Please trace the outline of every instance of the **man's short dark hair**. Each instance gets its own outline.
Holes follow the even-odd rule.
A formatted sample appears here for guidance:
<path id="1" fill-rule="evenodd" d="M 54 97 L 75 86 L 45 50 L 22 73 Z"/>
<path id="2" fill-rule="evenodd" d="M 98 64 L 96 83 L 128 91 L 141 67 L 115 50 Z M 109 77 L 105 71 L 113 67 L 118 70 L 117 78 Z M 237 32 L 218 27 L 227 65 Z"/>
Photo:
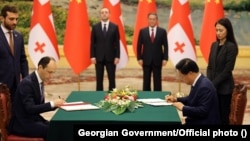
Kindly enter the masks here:
<path id="1" fill-rule="evenodd" d="M 149 12 L 151 13 L 148 13 L 148 17 L 151 15 L 155 15 L 157 20 L 158 18 L 158 17 L 157 13 L 153 12 Z"/>
<path id="2" fill-rule="evenodd" d="M 48 56 L 44 56 L 46 57 L 42 57 L 38 63 L 38 66 L 40 66 L 41 64 L 42 68 L 46 68 L 46 67 L 49 63 L 51 60 L 57 61 L 52 57 Z"/>
<path id="3" fill-rule="evenodd" d="M 7 12 L 18 13 L 18 9 L 14 6 L 9 5 L 5 5 L 2 9 L 1 12 L 1 16 L 3 16 L 5 18 L 7 16 Z"/>
<path id="4" fill-rule="evenodd" d="M 198 73 L 199 72 L 199 68 L 195 61 L 192 61 L 194 60 L 187 58 L 185 58 L 181 60 L 177 63 L 176 68 L 177 70 L 181 72 L 181 73 L 186 75 L 187 74 L 190 72 L 194 72 Z"/>

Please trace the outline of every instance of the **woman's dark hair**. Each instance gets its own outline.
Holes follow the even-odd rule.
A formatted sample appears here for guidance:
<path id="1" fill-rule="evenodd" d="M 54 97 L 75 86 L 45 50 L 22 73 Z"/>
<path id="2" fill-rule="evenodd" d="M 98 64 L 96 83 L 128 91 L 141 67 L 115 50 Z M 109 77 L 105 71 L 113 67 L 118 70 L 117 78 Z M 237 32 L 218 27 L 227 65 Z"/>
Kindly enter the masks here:
<path id="1" fill-rule="evenodd" d="M 195 61 L 192 60 L 188 58 L 185 58 L 181 60 L 177 63 L 176 68 L 177 70 L 181 72 L 181 73 L 185 75 L 189 73 L 190 72 L 194 72 L 198 73 L 199 72 L 199 68 Z"/>
<path id="2" fill-rule="evenodd" d="M 233 42 L 236 46 L 238 49 L 238 45 L 235 38 L 233 28 L 231 23 L 229 19 L 227 18 L 222 18 L 218 20 L 215 24 L 215 27 L 218 23 L 219 24 L 225 27 L 227 30 L 226 40 L 229 41 Z M 216 36 L 218 42 L 218 40 L 219 40 Z"/>

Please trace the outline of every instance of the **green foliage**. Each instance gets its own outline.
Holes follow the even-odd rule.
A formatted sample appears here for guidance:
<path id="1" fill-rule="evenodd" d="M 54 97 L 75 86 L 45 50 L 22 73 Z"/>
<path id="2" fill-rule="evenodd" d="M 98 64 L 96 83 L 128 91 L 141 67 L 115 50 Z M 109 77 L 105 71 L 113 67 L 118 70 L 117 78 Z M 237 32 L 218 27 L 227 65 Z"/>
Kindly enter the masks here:
<path id="1" fill-rule="evenodd" d="M 99 19 L 94 17 L 89 17 L 90 26 L 92 26 L 100 21 L 99 20 Z"/>
<path id="2" fill-rule="evenodd" d="M 22 35 L 23 33 L 24 39 L 25 44 L 27 44 L 30 30 L 30 28 L 18 27 L 17 26 L 17 31 L 19 31 Z"/>
<path id="3" fill-rule="evenodd" d="M 228 3 L 224 5 L 224 9 L 227 10 L 243 11 L 250 11 L 250 0 L 243 0 L 239 1 L 234 1 L 228 2 Z"/>
<path id="4" fill-rule="evenodd" d="M 25 44 L 29 43 L 28 42 L 28 39 L 30 27 L 31 18 L 32 6 L 33 3 L 32 0 L 5 0 L 4 2 L 0 1 L 0 10 L 6 4 L 17 5 L 19 12 L 19 20 L 17 30 L 19 30 L 24 36 Z M 63 44 L 65 30 L 67 17 L 67 9 L 57 6 L 52 6 L 52 10 L 54 22 L 55 27 L 57 36 L 58 44 Z M 226 0 L 228 1 L 223 1 L 224 3 L 224 9 L 227 10 L 231 9 L 237 11 L 249 11 L 250 7 L 250 0 Z M 130 27 L 125 25 L 125 29 L 127 44 L 132 44 L 133 32 L 133 27 Z M 170 7 L 172 2 L 172 0 L 156 0 L 157 6 L 162 7 Z M 190 0 L 191 9 L 192 8 L 204 8 L 204 3 L 200 2 L 200 0 Z M 138 0 L 121 0 L 121 2 L 127 4 L 136 5 L 138 2 Z M 91 26 L 99 21 L 99 19 L 94 17 L 89 17 L 90 26 Z M 198 42 L 197 40 L 196 43 Z"/>
<path id="5" fill-rule="evenodd" d="M 134 31 L 133 27 L 127 26 L 125 25 L 124 27 L 126 35 L 126 38 L 127 44 L 132 44 L 133 36 L 133 29 Z"/>
<path id="6" fill-rule="evenodd" d="M 52 10 L 54 22 L 57 38 L 58 45 L 59 44 L 63 44 L 65 30 L 66 24 L 67 13 L 66 9 L 62 8 L 63 7 L 58 7 L 52 6 Z"/>

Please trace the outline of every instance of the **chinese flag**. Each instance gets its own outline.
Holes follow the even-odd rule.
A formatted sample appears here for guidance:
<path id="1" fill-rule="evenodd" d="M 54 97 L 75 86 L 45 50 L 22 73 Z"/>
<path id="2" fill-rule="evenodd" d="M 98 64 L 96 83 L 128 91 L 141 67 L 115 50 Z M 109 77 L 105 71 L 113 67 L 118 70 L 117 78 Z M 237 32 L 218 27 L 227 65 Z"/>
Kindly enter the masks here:
<path id="1" fill-rule="evenodd" d="M 67 15 L 66 30 L 64 40 L 64 52 L 67 59 L 75 74 L 79 74 L 84 70 L 91 64 L 90 57 L 90 27 L 87 13 L 87 9 L 86 5 L 85 0 L 70 0 L 69 2 L 68 17 Z"/>
<path id="2" fill-rule="evenodd" d="M 136 19 L 136 23 L 134 27 L 133 42 L 133 46 L 134 54 L 137 55 L 137 45 L 138 35 L 141 28 L 148 26 L 148 17 L 147 19 L 148 13 L 152 12 L 157 13 L 155 0 L 139 0 L 138 3 L 137 14 Z"/>
<path id="3" fill-rule="evenodd" d="M 223 17 L 224 17 L 224 13 L 222 0 L 206 0 L 205 6 L 203 19 L 201 32 L 200 41 L 200 49 L 203 56 L 206 62 L 208 62 L 209 52 L 210 54 L 210 49 L 212 42 L 214 42 L 216 39 L 215 22 L 219 19 Z"/>
<path id="4" fill-rule="evenodd" d="M 168 26 L 168 34 L 169 52 L 169 56 L 173 64 L 176 65 L 181 59 L 185 58 L 189 58 L 195 61 L 196 61 L 196 53 L 195 44 L 192 26 L 190 10 L 189 4 L 188 0 L 173 0 L 171 9 L 170 18 Z"/>
<path id="5" fill-rule="evenodd" d="M 118 25 L 120 37 L 120 60 L 116 67 L 116 69 L 120 69 L 125 67 L 127 65 L 128 61 L 128 54 L 126 42 L 124 27 L 122 17 L 120 2 L 120 0 L 104 0 L 103 3 L 103 7 L 107 7 L 110 11 L 110 21 L 111 21 Z"/>
<path id="6" fill-rule="evenodd" d="M 28 50 L 30 57 L 33 62 L 34 66 L 37 67 L 39 60 L 44 56 L 49 56 L 54 57 L 57 62 L 59 59 L 58 45 L 57 42 L 55 31 L 51 9 L 50 2 L 49 0 L 45 0 L 41 1 L 42 0 L 34 0 L 33 2 L 33 6 L 31 22 L 30 29 L 28 44 Z"/>

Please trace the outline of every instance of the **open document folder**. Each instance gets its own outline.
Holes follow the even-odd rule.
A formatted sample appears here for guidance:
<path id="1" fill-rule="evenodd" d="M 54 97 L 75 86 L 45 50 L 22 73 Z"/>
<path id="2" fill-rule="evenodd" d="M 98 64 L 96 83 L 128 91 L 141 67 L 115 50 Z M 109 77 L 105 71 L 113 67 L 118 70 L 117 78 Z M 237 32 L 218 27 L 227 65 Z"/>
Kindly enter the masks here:
<path id="1" fill-rule="evenodd" d="M 65 104 L 60 107 L 60 108 L 65 110 L 68 111 L 83 110 L 85 110 L 98 109 L 100 108 L 87 102 L 80 101 L 78 102 L 73 102 L 63 103 Z"/>
<path id="2" fill-rule="evenodd" d="M 172 105 L 172 103 L 167 102 L 163 99 L 157 98 L 148 98 L 144 99 L 137 99 L 137 101 L 143 102 L 143 103 L 155 106 L 161 106 Z"/>

